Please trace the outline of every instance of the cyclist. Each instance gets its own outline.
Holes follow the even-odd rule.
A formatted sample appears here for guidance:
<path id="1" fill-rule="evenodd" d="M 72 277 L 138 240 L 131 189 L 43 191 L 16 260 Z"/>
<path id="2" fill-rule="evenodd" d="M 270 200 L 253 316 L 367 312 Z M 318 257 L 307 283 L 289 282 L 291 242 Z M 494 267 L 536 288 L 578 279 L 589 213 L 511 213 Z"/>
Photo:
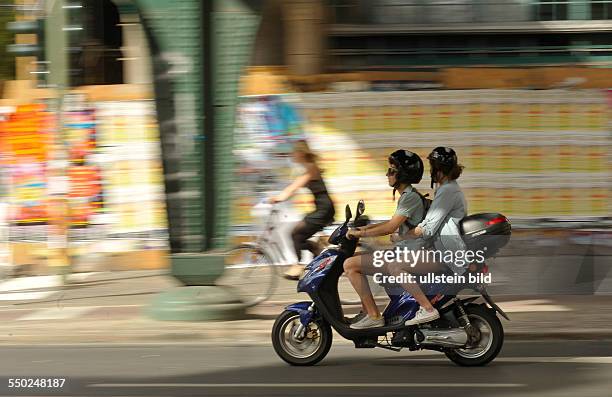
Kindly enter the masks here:
<path id="1" fill-rule="evenodd" d="M 317 157 L 310 149 L 306 141 L 300 140 L 295 143 L 292 155 L 293 161 L 302 166 L 305 170 L 304 174 L 299 177 L 282 191 L 279 195 L 270 199 L 272 203 L 280 202 L 289 199 L 298 189 L 305 187 L 310 190 L 314 198 L 315 210 L 304 217 L 294 228 L 291 235 L 298 263 L 290 267 L 284 275 L 286 279 L 298 280 L 304 270 L 303 266 L 299 264 L 301 257 L 301 251 L 305 249 L 309 250 L 316 256 L 321 252 L 322 248 L 308 239 L 321 230 L 327 225 L 333 222 L 335 213 L 333 201 L 329 195 L 322 177 L 322 172 L 317 163 Z"/>
<path id="2" fill-rule="evenodd" d="M 386 174 L 389 186 L 393 188 L 393 196 L 395 201 L 395 191 L 400 193 L 395 214 L 389 221 L 369 225 L 365 227 L 348 230 L 347 238 L 360 237 L 374 237 L 392 235 L 392 243 L 397 241 L 397 237 L 393 235 L 398 229 L 400 237 L 422 221 L 425 213 L 423 199 L 412 185 L 420 182 L 423 176 L 424 168 L 421 158 L 416 154 L 407 150 L 397 150 L 388 157 L 389 167 Z M 383 326 L 384 321 L 376 305 L 365 276 L 379 270 L 372 267 L 373 253 L 368 253 L 348 258 L 344 263 L 344 270 L 352 285 L 360 297 L 362 304 L 362 313 L 352 320 L 351 328 L 360 329 Z"/>

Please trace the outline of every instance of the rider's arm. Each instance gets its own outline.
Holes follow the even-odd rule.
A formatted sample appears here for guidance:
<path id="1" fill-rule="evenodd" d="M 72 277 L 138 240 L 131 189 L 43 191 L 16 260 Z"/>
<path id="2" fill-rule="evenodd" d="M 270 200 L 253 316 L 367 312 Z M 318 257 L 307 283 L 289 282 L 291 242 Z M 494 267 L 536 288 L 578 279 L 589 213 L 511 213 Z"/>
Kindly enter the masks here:
<path id="1" fill-rule="evenodd" d="M 369 224 L 365 226 L 359 227 L 358 229 L 362 230 L 366 230 L 382 226 L 388 223 L 390 221 L 388 220 L 386 221 L 373 224 Z"/>
<path id="2" fill-rule="evenodd" d="M 432 237 L 436 234 L 449 213 L 455 205 L 456 195 L 458 192 L 448 189 L 443 187 L 439 188 L 428 212 L 424 220 L 414 229 L 409 233 L 414 235 L 416 238 L 422 236 L 427 239 Z"/>
<path id="3" fill-rule="evenodd" d="M 288 199 L 299 189 L 305 186 L 311 179 L 315 179 L 317 176 L 317 171 L 314 165 L 306 165 L 307 172 L 296 179 L 293 183 L 288 186 L 277 196 L 275 198 L 276 201 L 284 201 Z"/>
<path id="4" fill-rule="evenodd" d="M 393 233 L 398 229 L 400 225 L 406 221 L 407 217 L 401 215 L 395 214 L 392 219 L 388 221 L 381 224 L 374 225 L 373 227 L 366 229 L 360 228 L 357 232 L 357 237 L 375 237 L 389 235 Z"/>

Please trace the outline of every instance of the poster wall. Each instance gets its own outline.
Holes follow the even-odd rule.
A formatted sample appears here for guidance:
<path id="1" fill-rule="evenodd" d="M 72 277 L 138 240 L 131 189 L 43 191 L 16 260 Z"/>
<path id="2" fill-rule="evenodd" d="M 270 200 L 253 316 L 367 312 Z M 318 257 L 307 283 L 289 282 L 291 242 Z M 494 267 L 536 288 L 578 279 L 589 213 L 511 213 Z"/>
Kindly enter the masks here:
<path id="1" fill-rule="evenodd" d="M 166 229 L 159 136 L 154 105 L 151 100 L 90 102 L 82 95 L 69 95 L 65 98 L 61 133 L 56 133 L 57 120 L 44 104 L 20 106 L 7 113 L 0 122 L 0 160 L 2 168 L 2 195 L 10 205 L 7 221 L 13 226 L 12 236 L 18 239 L 46 240 L 49 225 L 58 217 L 68 217 L 69 224 L 79 236 L 88 236 L 87 229 L 92 229 L 92 235 L 99 239 L 101 234 L 93 229 L 98 225 L 104 225 L 110 234 L 157 233 Z M 57 197 L 65 197 L 68 207 L 65 213 L 57 214 Z"/>
<path id="2" fill-rule="evenodd" d="M 388 218 L 395 208 L 385 175 L 388 154 L 400 147 L 417 152 L 423 159 L 435 146 L 451 146 L 456 150 L 465 170 L 460 181 L 468 200 L 469 212 L 499 211 L 515 219 L 553 218 L 558 219 L 602 218 L 612 215 L 612 193 L 610 120 L 609 93 L 601 90 L 463 90 L 449 91 L 310 93 L 291 98 L 291 102 L 303 119 L 302 128 L 312 147 L 320 156 L 320 165 L 339 212 L 345 204 L 364 199 L 370 215 L 376 218 Z M 295 204 L 303 213 L 312 208 L 311 197 L 306 191 L 294 198 Z M 249 223 L 248 213 L 241 211 L 235 215 L 235 223 Z M 428 174 L 417 187 L 423 192 L 430 192 Z"/>

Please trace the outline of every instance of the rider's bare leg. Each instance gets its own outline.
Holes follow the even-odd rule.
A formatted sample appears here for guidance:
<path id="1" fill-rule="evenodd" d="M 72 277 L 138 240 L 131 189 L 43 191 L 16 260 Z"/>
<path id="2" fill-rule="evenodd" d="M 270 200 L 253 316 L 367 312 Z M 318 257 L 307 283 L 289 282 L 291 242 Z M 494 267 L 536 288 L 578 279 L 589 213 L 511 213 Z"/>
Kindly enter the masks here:
<path id="1" fill-rule="evenodd" d="M 364 254 L 348 258 L 344 263 L 344 270 L 353 287 L 361 299 L 363 310 L 372 318 L 379 318 L 381 314 L 376 304 L 370 289 L 368 282 L 362 269 L 362 263 L 370 263 L 372 260 L 372 254 Z"/>

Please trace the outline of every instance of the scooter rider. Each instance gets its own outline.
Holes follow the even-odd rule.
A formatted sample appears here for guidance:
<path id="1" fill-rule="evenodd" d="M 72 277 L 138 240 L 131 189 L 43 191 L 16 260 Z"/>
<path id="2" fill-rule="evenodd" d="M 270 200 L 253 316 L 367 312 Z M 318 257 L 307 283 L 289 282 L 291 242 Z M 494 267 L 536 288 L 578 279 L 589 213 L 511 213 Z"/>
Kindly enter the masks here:
<path id="1" fill-rule="evenodd" d="M 431 187 L 438 186 L 432 203 L 424 220 L 415 228 L 402 237 L 416 241 L 423 241 L 431 252 L 453 252 L 462 251 L 466 249 L 458 227 L 458 222 L 467 215 L 467 203 L 460 187 L 456 181 L 462 173 L 463 167 L 458 164 L 457 156 L 454 150 L 448 147 L 436 147 L 429 155 L 431 182 Z M 409 264 L 405 263 L 393 262 L 387 264 L 387 271 L 391 274 L 396 276 L 405 273 L 420 275 L 442 271 L 447 267 L 460 275 L 465 271 L 465 267 L 457 267 L 454 262 L 444 262 L 448 256 L 444 255 L 424 255 L 418 262 Z M 407 325 L 417 324 L 431 321 L 439 318 L 439 313 L 432 305 L 416 283 L 402 283 L 401 286 L 413 296 L 421 306 L 414 317 L 405 323 Z M 442 262 L 436 262 L 436 257 L 443 258 Z"/>
<path id="2" fill-rule="evenodd" d="M 389 166 L 387 174 L 389 186 L 393 187 L 393 196 L 397 190 L 400 194 L 395 215 L 388 221 L 356 229 L 349 230 L 346 238 L 373 237 L 391 235 L 399 228 L 400 236 L 415 227 L 424 217 L 424 205 L 421 197 L 411 185 L 421 182 L 424 170 L 423 162 L 417 154 L 406 150 L 397 150 L 388 157 Z M 372 266 L 373 254 L 369 253 L 348 258 L 344 263 L 344 271 L 361 299 L 364 314 L 352 324 L 350 328 L 361 329 L 384 326 L 384 321 L 377 307 L 371 292 L 365 274 L 371 275 L 380 270 Z"/>

